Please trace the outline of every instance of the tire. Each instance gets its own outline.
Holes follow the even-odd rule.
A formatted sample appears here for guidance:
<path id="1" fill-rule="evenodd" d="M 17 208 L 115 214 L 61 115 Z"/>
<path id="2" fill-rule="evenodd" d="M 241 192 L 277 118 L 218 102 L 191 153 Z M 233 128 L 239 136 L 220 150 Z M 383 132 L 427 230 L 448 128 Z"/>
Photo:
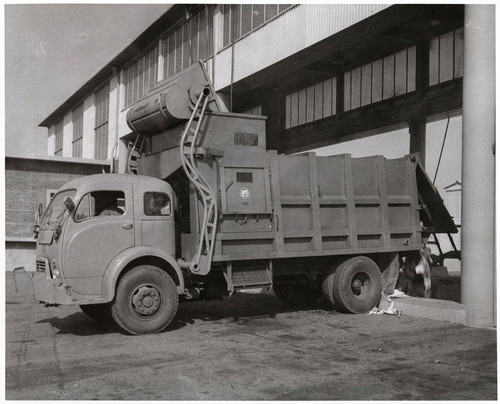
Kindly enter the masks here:
<path id="1" fill-rule="evenodd" d="M 379 303 L 382 291 L 382 279 L 380 270 L 373 260 L 363 256 L 358 256 L 347 260 L 341 263 L 338 267 L 329 269 L 324 279 L 322 287 L 324 295 L 331 304 L 341 311 L 349 313 L 365 313 L 369 311 Z"/>
<path id="2" fill-rule="evenodd" d="M 321 295 L 321 290 L 312 287 L 308 285 L 292 284 L 285 284 L 275 283 L 273 286 L 273 290 L 276 296 L 284 303 L 288 305 L 297 306 L 310 306 L 314 305 Z"/>
<path id="3" fill-rule="evenodd" d="M 107 302 L 104 304 L 96 304 L 80 305 L 82 312 L 93 319 L 99 321 L 111 321 L 112 319 L 111 315 L 110 306 Z"/>
<path id="4" fill-rule="evenodd" d="M 149 265 L 141 265 L 126 273 L 118 282 L 115 298 L 111 305 L 111 314 L 117 325 L 125 331 L 134 335 L 138 335 L 158 333 L 165 329 L 172 321 L 177 311 L 179 299 L 175 282 L 165 271 L 157 267 Z"/>

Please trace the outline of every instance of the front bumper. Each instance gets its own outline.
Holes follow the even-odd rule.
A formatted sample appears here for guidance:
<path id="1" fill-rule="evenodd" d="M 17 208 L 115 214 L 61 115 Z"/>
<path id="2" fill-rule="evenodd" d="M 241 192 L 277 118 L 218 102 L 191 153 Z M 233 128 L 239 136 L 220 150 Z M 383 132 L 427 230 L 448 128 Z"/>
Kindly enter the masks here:
<path id="1" fill-rule="evenodd" d="M 74 305 L 75 303 L 71 297 L 67 294 L 67 290 L 64 284 L 62 284 L 61 280 L 57 280 L 47 279 L 47 275 L 43 272 L 34 272 L 32 279 L 35 299 L 41 302 L 52 304 L 67 305 Z"/>

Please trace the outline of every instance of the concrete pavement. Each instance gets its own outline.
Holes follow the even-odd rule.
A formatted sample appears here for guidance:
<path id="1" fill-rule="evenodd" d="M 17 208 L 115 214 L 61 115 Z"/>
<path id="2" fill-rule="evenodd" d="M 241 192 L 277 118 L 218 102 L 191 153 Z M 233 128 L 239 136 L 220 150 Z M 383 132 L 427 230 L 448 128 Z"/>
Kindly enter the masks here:
<path id="1" fill-rule="evenodd" d="M 87 399 L 184 400 L 493 400 L 497 398 L 497 356 L 496 331 L 471 328 L 453 323 L 406 316 L 370 315 L 346 315 L 327 310 L 323 305 L 310 309 L 289 309 L 272 295 L 238 294 L 222 302 L 197 302 L 181 304 L 178 314 L 167 331 L 157 335 L 134 337 L 122 334 L 113 324 L 100 324 L 89 318 L 76 307 L 45 308 L 22 293 L 15 293 L 12 276 L 7 275 L 6 314 L 6 398 L 18 400 Z"/>

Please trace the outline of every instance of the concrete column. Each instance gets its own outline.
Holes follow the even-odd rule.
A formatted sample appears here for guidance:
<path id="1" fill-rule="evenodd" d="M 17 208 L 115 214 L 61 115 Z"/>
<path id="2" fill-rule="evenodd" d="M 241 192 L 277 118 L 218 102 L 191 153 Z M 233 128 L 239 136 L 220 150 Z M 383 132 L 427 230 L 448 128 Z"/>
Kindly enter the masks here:
<path id="1" fill-rule="evenodd" d="M 48 129 L 48 133 L 47 150 L 47 155 L 49 156 L 53 156 L 55 151 L 55 125 L 51 125 Z"/>
<path id="2" fill-rule="evenodd" d="M 278 89 L 274 89 L 265 99 L 262 105 L 262 114 L 267 116 L 266 126 L 266 130 L 267 142 L 266 140 L 267 149 L 276 150 L 280 150 L 280 137 L 285 128 L 286 98 L 283 92 Z"/>
<path id="3" fill-rule="evenodd" d="M 84 100 L 83 109 L 84 109 L 83 116 L 83 128 L 82 151 L 82 157 L 88 159 L 94 159 L 94 141 L 95 137 L 94 133 L 95 121 L 95 115 L 94 94 L 92 94 Z"/>
<path id="4" fill-rule="evenodd" d="M 110 91 L 109 98 L 109 108 L 108 131 L 108 154 L 107 158 L 112 160 L 113 156 L 113 151 L 118 138 L 119 110 L 119 90 L 120 92 L 119 74 L 115 74 L 110 81 L 109 87 Z"/>
<path id="5" fill-rule="evenodd" d="M 462 180 L 462 302 L 466 307 L 466 324 L 473 326 L 493 326 L 495 321 L 495 291 L 494 234 L 494 204 L 495 176 L 494 163 L 495 117 L 495 6 L 465 4 L 464 36 L 463 125 Z"/>
<path id="6" fill-rule="evenodd" d="M 73 135 L 73 131 L 72 112 L 68 112 L 64 117 L 63 120 L 63 146 L 62 157 L 72 157 L 72 147 Z"/>
<path id="7" fill-rule="evenodd" d="M 425 167 L 426 153 L 426 122 L 425 117 L 409 122 L 410 144 L 410 153 L 420 153 L 420 161 L 423 167 Z"/>

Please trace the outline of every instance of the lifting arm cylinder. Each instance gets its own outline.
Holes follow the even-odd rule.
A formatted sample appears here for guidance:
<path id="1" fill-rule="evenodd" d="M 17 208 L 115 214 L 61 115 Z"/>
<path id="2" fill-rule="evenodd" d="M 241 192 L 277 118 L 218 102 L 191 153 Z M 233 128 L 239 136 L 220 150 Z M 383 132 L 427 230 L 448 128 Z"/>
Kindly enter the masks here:
<path id="1" fill-rule="evenodd" d="M 220 105 L 215 99 L 213 90 L 209 79 L 201 63 L 196 63 L 188 68 L 170 77 L 159 85 L 151 90 L 148 94 L 139 101 L 133 105 L 127 114 L 127 125 L 136 133 L 153 133 L 161 131 L 190 119 L 195 104 L 199 96 L 202 92 L 207 96 L 212 95 L 209 102 L 207 110 L 218 111 L 222 109 Z"/>

